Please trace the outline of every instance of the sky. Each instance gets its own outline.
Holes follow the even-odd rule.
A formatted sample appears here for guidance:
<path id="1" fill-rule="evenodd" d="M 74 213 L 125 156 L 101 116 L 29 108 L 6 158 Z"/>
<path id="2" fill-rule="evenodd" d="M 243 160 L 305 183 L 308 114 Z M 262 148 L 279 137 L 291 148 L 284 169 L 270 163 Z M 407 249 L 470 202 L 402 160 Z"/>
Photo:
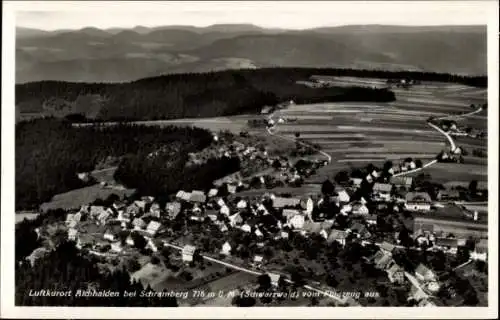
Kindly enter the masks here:
<path id="1" fill-rule="evenodd" d="M 155 2 L 119 1 L 115 2 L 103 1 L 45 1 L 13 1 L 8 4 L 14 6 L 16 13 L 16 26 L 47 30 L 66 29 L 77 29 L 85 27 L 107 28 L 118 27 L 181 25 L 205 26 L 217 24 L 249 23 L 268 28 L 303 29 L 318 27 L 357 24 L 418 25 L 469 25 L 486 24 L 492 1 L 389 1 L 385 2 L 367 1 L 346 2 L 342 1 L 265 1 L 261 2 L 255 1 L 205 1 L 179 2 L 171 1 Z"/>

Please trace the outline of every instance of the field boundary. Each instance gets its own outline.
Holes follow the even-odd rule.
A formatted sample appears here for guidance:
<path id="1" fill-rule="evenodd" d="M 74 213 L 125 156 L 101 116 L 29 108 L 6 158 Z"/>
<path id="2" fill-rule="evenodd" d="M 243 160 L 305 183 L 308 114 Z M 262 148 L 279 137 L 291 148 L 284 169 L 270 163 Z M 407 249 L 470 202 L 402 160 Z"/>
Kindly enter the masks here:
<path id="1" fill-rule="evenodd" d="M 266 130 L 269 135 L 277 137 L 282 139 L 296 142 L 304 146 L 309 147 L 326 157 L 329 164 L 332 160 L 332 156 L 328 153 L 320 149 L 306 144 L 293 138 L 278 134 L 275 132 L 271 131 L 270 127 L 266 126 Z M 446 132 L 437 126 L 429 122 L 427 122 L 428 125 L 446 137 L 449 143 L 452 152 L 456 149 L 456 145 L 452 137 Z M 427 163 L 420 168 L 418 168 L 408 171 L 403 172 L 393 175 L 395 177 L 402 176 L 418 172 L 439 162 L 435 159 Z M 484 109 L 481 107 L 471 112 L 460 115 L 450 115 L 442 116 L 435 119 L 439 120 L 454 118 L 462 118 L 470 116 L 480 112 Z M 279 110 L 276 110 L 268 116 L 267 119 L 269 122 L 274 117 Z M 272 128 L 277 128 L 279 121 L 277 121 Z"/>

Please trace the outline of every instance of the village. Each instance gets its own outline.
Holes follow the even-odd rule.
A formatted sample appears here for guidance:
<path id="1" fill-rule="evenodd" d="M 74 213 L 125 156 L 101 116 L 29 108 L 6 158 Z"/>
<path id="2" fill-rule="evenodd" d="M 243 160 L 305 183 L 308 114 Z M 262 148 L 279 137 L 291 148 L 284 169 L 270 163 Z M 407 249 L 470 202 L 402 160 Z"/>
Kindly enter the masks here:
<path id="1" fill-rule="evenodd" d="M 190 162 L 197 163 L 213 156 L 225 157 L 238 156 L 243 163 L 241 171 L 216 180 L 210 190 L 180 190 L 165 203 L 160 203 L 150 196 L 121 198 L 111 196 L 106 200 L 82 206 L 79 210 L 68 213 L 63 227 L 68 240 L 75 241 L 77 248 L 112 262 L 111 269 L 126 265 L 132 277 L 155 288 L 155 284 L 142 275 L 155 272 L 150 265 L 162 262 L 189 280 L 193 277 L 183 269 L 205 269 L 204 259 L 232 268 L 237 267 L 255 274 L 268 274 L 275 289 L 281 278 L 293 283 L 294 277 L 276 262 L 280 246 L 291 238 L 319 240 L 323 245 L 343 248 L 353 243 L 372 248 L 370 256 L 362 258 L 377 269 L 385 273 L 389 282 L 395 285 L 410 285 L 411 289 L 407 298 L 418 305 L 440 305 L 435 296 L 443 285 L 435 271 L 421 263 L 413 270 L 407 270 L 393 259 L 396 250 L 410 250 L 434 252 L 440 251 L 455 257 L 465 250 L 468 257 L 464 263 L 487 260 L 487 223 L 484 215 L 460 205 L 465 190 L 432 190 L 432 196 L 427 192 L 429 184 L 401 174 L 422 167 L 421 160 L 409 158 L 394 164 L 387 162 L 382 169 L 372 165 L 354 172 L 349 176 L 335 179 L 336 185 L 328 179 L 321 185 L 321 193 L 296 197 L 288 193 L 275 193 L 272 188 L 286 187 L 290 190 L 301 187 L 303 180 L 329 161 L 300 159 L 294 163 L 284 156 L 270 157 L 264 148 L 251 147 L 237 141 L 226 142 L 222 136 L 214 135 L 215 147 L 191 155 Z M 451 217 L 442 214 L 453 207 L 459 214 Z M 43 250 L 37 249 L 29 258 L 32 264 Z M 336 289 L 321 283 L 320 290 Z M 253 165 L 257 167 L 252 170 L 242 169 Z M 357 303 L 350 298 L 343 303 Z M 158 286 L 169 288 L 167 282 Z M 47 232 L 36 230 L 42 236 Z M 474 196 L 482 192 L 476 189 Z"/>

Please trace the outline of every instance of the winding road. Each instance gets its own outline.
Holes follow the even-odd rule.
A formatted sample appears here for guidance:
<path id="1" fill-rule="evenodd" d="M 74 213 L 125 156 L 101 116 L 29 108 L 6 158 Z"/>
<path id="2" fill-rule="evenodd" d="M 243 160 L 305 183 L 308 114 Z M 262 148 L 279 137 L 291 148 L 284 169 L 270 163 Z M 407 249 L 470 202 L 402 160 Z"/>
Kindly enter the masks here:
<path id="1" fill-rule="evenodd" d="M 312 148 L 322 155 L 326 157 L 329 164 L 332 160 L 332 156 L 326 152 L 318 148 L 316 148 L 300 141 L 296 141 L 296 139 L 289 137 L 277 134 L 268 127 L 266 127 L 268 134 L 285 140 L 294 141 L 304 146 Z M 429 122 L 427 122 L 428 125 L 446 137 L 449 143 L 452 152 L 456 149 L 456 145 L 452 137 L 446 132 L 437 126 Z M 452 115 L 444 116 L 436 118 L 436 120 L 442 120 L 451 118 L 455 119 L 467 117 L 481 112 L 484 108 L 480 107 L 478 109 L 468 113 L 459 115 Z M 424 165 L 420 168 L 398 173 L 393 175 L 395 177 L 407 175 L 413 173 L 418 172 L 437 163 L 437 160 L 432 160 Z M 276 110 L 268 116 L 268 121 L 273 119 L 273 117 L 281 110 Z M 277 120 L 272 128 L 276 130 L 279 123 Z"/>

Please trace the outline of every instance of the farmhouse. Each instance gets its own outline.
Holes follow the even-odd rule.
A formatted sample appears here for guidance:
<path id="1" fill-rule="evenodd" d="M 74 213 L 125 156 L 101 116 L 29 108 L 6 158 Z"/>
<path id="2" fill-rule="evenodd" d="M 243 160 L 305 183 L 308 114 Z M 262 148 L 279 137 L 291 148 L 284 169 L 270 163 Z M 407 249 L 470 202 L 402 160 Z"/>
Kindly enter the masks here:
<path id="1" fill-rule="evenodd" d="M 350 197 L 346 190 L 341 190 L 337 192 L 337 200 L 341 203 L 346 203 L 350 201 Z"/>
<path id="2" fill-rule="evenodd" d="M 189 201 L 191 197 L 191 194 L 182 190 L 181 190 L 177 192 L 176 197 L 177 198 L 180 200 L 187 201 Z"/>
<path id="3" fill-rule="evenodd" d="M 238 183 L 243 180 L 242 174 L 239 171 L 232 174 L 226 176 L 222 178 L 216 180 L 212 183 L 217 187 L 220 187 L 225 184 L 231 184 Z"/>
<path id="4" fill-rule="evenodd" d="M 263 261 L 263 257 L 259 255 L 255 255 L 253 261 L 252 265 L 257 268 L 262 266 Z"/>
<path id="5" fill-rule="evenodd" d="M 366 222 L 371 225 L 376 225 L 377 223 L 377 215 L 373 214 L 370 214 L 366 216 L 365 219 Z"/>
<path id="6" fill-rule="evenodd" d="M 300 199 L 296 198 L 289 198 L 279 197 L 275 197 L 273 200 L 273 207 L 277 208 L 294 207 L 300 205 Z"/>
<path id="7" fill-rule="evenodd" d="M 213 188 L 211 189 L 210 189 L 207 195 L 209 198 L 213 198 L 213 197 L 217 196 L 218 192 L 218 189 Z"/>
<path id="8" fill-rule="evenodd" d="M 366 205 L 361 202 L 358 202 L 352 205 L 352 213 L 356 215 L 365 216 L 369 214 L 369 210 L 366 206 Z"/>
<path id="9" fill-rule="evenodd" d="M 157 221 L 150 221 L 146 229 L 146 231 L 149 235 L 154 236 L 156 235 L 161 226 L 161 224 Z"/>
<path id="10" fill-rule="evenodd" d="M 391 197 L 391 191 L 393 186 L 391 184 L 379 183 L 375 183 L 373 187 L 373 194 L 378 197 L 386 201 L 389 201 Z"/>
<path id="11" fill-rule="evenodd" d="M 103 237 L 105 239 L 111 241 L 115 241 L 116 237 L 116 235 L 111 229 L 107 229 L 104 234 Z"/>
<path id="12" fill-rule="evenodd" d="M 294 215 L 290 220 L 289 224 L 295 229 L 301 229 L 304 227 L 305 221 L 305 217 L 302 215 Z"/>
<path id="13" fill-rule="evenodd" d="M 424 282 L 430 281 L 434 281 L 436 278 L 436 276 L 432 270 L 428 268 L 424 265 L 423 264 L 419 264 L 417 268 L 415 270 L 415 274 L 418 280 L 419 279 L 421 281 L 426 281 Z"/>
<path id="14" fill-rule="evenodd" d="M 352 184 L 353 187 L 358 188 L 359 188 L 362 182 L 362 179 L 360 178 L 350 178 L 350 180 Z"/>
<path id="15" fill-rule="evenodd" d="M 72 241 L 76 241 L 78 232 L 76 229 L 72 228 L 68 229 L 68 240 Z"/>
<path id="16" fill-rule="evenodd" d="M 448 191 L 440 190 L 437 195 L 437 200 L 443 201 L 448 200 L 460 200 L 460 192 L 457 190 L 450 190 Z"/>
<path id="17" fill-rule="evenodd" d="M 412 177 L 404 176 L 398 176 L 396 177 L 391 177 L 390 182 L 392 184 L 399 188 L 402 187 L 403 187 L 408 190 L 410 189 L 413 183 L 413 179 Z"/>
<path id="18" fill-rule="evenodd" d="M 111 245 L 111 251 L 117 252 L 118 253 L 122 252 L 123 248 L 120 241 L 116 241 L 118 242 L 113 242 Z"/>
<path id="19" fill-rule="evenodd" d="M 339 243 L 343 246 L 346 244 L 346 241 L 348 234 L 345 230 L 332 229 L 327 239 L 327 242 L 330 244 L 334 242 L 335 241 Z"/>
<path id="20" fill-rule="evenodd" d="M 391 267 L 386 271 L 389 279 L 392 283 L 399 284 L 403 284 L 405 281 L 404 269 L 395 263 L 393 263 Z"/>
<path id="21" fill-rule="evenodd" d="M 476 238 L 481 238 L 485 239 L 488 238 L 487 222 L 481 221 L 469 221 L 437 216 L 430 217 L 424 216 L 415 216 L 413 223 L 413 227 L 414 233 L 419 230 L 431 232 L 439 235 L 442 237 L 452 234 L 459 239 L 466 239 L 470 236 Z"/>
<path id="22" fill-rule="evenodd" d="M 189 200 L 190 202 L 199 203 L 205 203 L 206 199 L 206 196 L 204 192 L 203 191 L 193 190 L 191 193 Z"/>
<path id="23" fill-rule="evenodd" d="M 224 255 L 230 255 L 231 253 L 232 247 L 231 245 L 227 240 L 222 246 L 220 253 Z"/>
<path id="24" fill-rule="evenodd" d="M 196 247 L 191 245 L 185 245 L 182 250 L 182 260 L 185 262 L 191 262 L 194 260 L 194 256 L 196 252 Z"/>
<path id="25" fill-rule="evenodd" d="M 424 192 L 409 192 L 406 196 L 406 201 L 405 206 L 406 210 L 411 211 L 430 211 L 432 201 L 428 193 Z"/>
<path id="26" fill-rule="evenodd" d="M 378 250 L 372 258 L 375 267 L 378 269 L 384 270 L 393 262 L 391 254 L 385 251 L 381 250 Z"/>
<path id="27" fill-rule="evenodd" d="M 139 230 L 143 229 L 146 225 L 145 221 L 143 219 L 139 218 L 135 218 L 132 223 L 132 226 L 133 224 L 135 230 Z"/>
<path id="28" fill-rule="evenodd" d="M 168 218 L 172 220 L 176 218 L 180 212 L 181 210 L 181 205 L 179 202 L 175 201 L 176 202 L 170 202 L 166 204 L 165 209 L 168 215 Z"/>
<path id="29" fill-rule="evenodd" d="M 40 247 L 38 248 L 33 250 L 33 252 L 27 257 L 25 258 L 31 263 L 29 264 L 33 267 L 35 265 L 36 261 L 37 260 L 43 257 L 50 252 L 49 251 L 49 250 L 44 247 Z"/>

